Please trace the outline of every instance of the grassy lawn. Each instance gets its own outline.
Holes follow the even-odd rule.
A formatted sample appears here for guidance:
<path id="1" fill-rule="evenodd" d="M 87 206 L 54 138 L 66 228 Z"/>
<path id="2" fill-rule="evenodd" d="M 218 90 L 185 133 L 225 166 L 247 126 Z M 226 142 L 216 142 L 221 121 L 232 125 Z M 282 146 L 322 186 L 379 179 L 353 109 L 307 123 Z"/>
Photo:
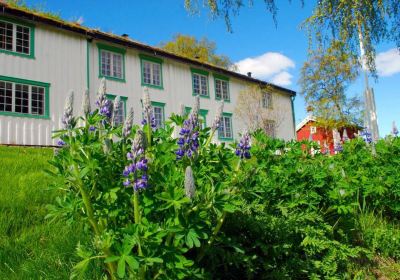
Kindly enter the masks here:
<path id="1" fill-rule="evenodd" d="M 0 279 L 69 279 L 71 267 L 76 260 L 75 255 L 75 248 L 79 240 L 85 240 L 83 233 L 79 228 L 66 225 L 66 222 L 55 222 L 51 223 L 45 219 L 47 212 L 46 205 L 53 202 L 57 192 L 50 189 L 51 179 L 42 171 L 48 167 L 48 160 L 53 156 L 53 150 L 45 148 L 0 147 Z"/>

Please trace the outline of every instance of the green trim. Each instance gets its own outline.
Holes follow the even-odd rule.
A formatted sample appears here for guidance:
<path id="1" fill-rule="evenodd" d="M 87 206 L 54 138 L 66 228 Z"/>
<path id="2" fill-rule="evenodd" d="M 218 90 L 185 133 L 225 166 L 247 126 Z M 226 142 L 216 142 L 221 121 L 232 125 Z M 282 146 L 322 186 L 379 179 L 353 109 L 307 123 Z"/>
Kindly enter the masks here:
<path id="1" fill-rule="evenodd" d="M 124 118 L 126 118 L 127 111 L 126 110 L 126 105 L 128 97 L 124 96 L 119 96 L 122 102 L 123 100 L 124 104 Z M 108 99 L 113 101 L 117 96 L 118 95 L 112 94 L 107 93 L 106 96 Z"/>
<path id="2" fill-rule="evenodd" d="M 191 70 L 192 88 L 192 96 L 200 95 L 199 96 L 199 97 L 204 98 L 210 99 L 210 92 L 209 81 L 209 77 L 208 79 L 209 72 L 200 69 L 190 68 Z M 194 91 L 194 87 L 193 74 L 197 74 L 199 75 L 206 76 L 207 80 L 207 95 L 203 95 L 195 93 Z"/>
<path id="3" fill-rule="evenodd" d="M 218 129 L 218 139 L 224 141 L 233 141 L 233 119 L 232 121 L 233 117 L 232 118 L 233 114 L 231 113 L 224 112 L 223 115 L 223 117 L 229 117 L 230 119 L 231 127 L 231 131 L 232 137 L 221 137 L 219 131 Z"/>
<path id="4" fill-rule="evenodd" d="M 209 72 L 205 70 L 194 68 L 190 68 L 192 73 L 195 73 L 200 74 L 206 76 L 210 75 L 209 74 Z"/>
<path id="5" fill-rule="evenodd" d="M 86 71 L 87 87 L 88 91 L 90 88 L 90 44 L 89 40 L 87 40 L 87 44 L 86 57 L 86 63 L 87 63 L 86 67 L 87 73 Z"/>
<path id="6" fill-rule="evenodd" d="M 17 83 L 26 85 L 44 87 L 45 91 L 45 110 L 44 115 L 22 114 L 24 113 L 8 112 L 0 111 L 0 115 L 22 117 L 41 119 L 50 119 L 50 96 L 50 83 L 47 83 L 29 80 L 25 79 L 10 77 L 4 76 L 0 76 L 0 81 Z"/>
<path id="7" fill-rule="evenodd" d="M 203 117 L 204 121 L 203 126 L 203 128 L 207 127 L 207 118 L 206 118 L 208 114 L 209 110 L 205 109 L 200 109 L 199 111 L 199 115 Z M 185 106 L 185 112 L 186 116 L 190 114 L 192 108 L 187 106 Z"/>
<path id="8" fill-rule="evenodd" d="M 166 104 L 161 102 L 151 101 L 151 105 L 154 107 L 158 107 L 162 108 L 163 114 L 162 127 L 165 127 L 165 106 Z"/>
<path id="9" fill-rule="evenodd" d="M 124 49 L 109 45 L 108 45 L 101 43 L 97 43 L 98 51 L 98 63 L 99 73 L 98 77 L 101 78 L 106 78 L 107 80 L 111 80 L 121 82 L 126 82 L 125 77 L 125 58 L 126 50 Z M 118 78 L 111 76 L 102 75 L 101 72 L 101 50 L 104 50 L 120 54 L 122 55 L 122 78 Z"/>
<path id="10" fill-rule="evenodd" d="M 143 54 L 139 54 L 140 59 L 141 75 L 141 85 L 157 89 L 159 89 L 163 90 L 163 70 L 162 63 L 163 65 L 163 60 L 159 58 L 153 57 Z M 146 61 L 159 64 L 160 66 L 160 85 L 155 85 L 147 83 L 144 82 L 143 60 L 144 61 Z"/>
<path id="11" fill-rule="evenodd" d="M 0 21 L 8 22 L 10 23 L 19 25 L 30 28 L 30 50 L 29 48 L 30 53 L 28 54 L 21 53 L 7 50 L 0 49 L 0 53 L 22 57 L 31 59 L 35 59 L 35 25 L 31 23 L 29 23 L 15 19 L 3 16 L 0 16 Z"/>
<path id="12" fill-rule="evenodd" d="M 139 57 L 142 59 L 153 62 L 161 64 L 163 63 L 163 59 L 156 57 L 151 56 L 144 54 L 139 54 Z"/>
<path id="13" fill-rule="evenodd" d="M 224 101 L 225 102 L 230 103 L 230 89 L 229 78 L 218 74 L 213 74 L 214 78 L 214 87 L 215 93 L 214 91 L 215 96 L 215 100 L 219 100 L 223 99 Z M 216 84 L 216 80 L 221 80 L 219 81 L 227 82 L 228 99 L 218 98 L 216 95 L 217 88 Z"/>

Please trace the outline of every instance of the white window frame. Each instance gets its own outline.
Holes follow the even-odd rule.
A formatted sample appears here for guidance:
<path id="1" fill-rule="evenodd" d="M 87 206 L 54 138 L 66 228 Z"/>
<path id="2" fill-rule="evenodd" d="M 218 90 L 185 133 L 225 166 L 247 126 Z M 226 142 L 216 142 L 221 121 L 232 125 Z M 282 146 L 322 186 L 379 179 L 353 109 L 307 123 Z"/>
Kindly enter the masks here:
<path id="1" fill-rule="evenodd" d="M 214 79 L 215 83 L 215 89 L 216 99 L 220 100 L 222 99 L 225 101 L 230 101 L 229 82 L 230 81 L 222 79 L 216 78 Z M 224 92 L 224 83 L 226 86 L 226 92 Z M 219 97 L 218 95 L 218 90 L 220 95 Z M 219 81 L 219 86 L 218 84 Z M 226 97 L 225 95 L 226 93 Z"/>
<path id="2" fill-rule="evenodd" d="M 142 70 L 143 80 L 143 84 L 157 87 L 161 87 L 162 85 L 162 67 L 160 63 L 158 63 L 143 59 L 142 64 Z M 150 73 L 150 82 L 145 80 L 144 70 L 147 63 L 149 65 Z M 158 77 L 159 75 L 158 83 L 156 83 L 155 76 L 155 69 L 157 66 L 159 73 Z"/>
<path id="3" fill-rule="evenodd" d="M 272 93 L 268 92 L 262 92 L 262 106 L 263 108 L 272 109 L 273 106 L 272 101 Z"/>
<path id="4" fill-rule="evenodd" d="M 106 77 L 117 79 L 121 80 L 124 79 L 124 56 L 123 54 L 104 49 L 99 49 L 100 53 L 100 75 Z M 110 57 L 110 62 L 109 66 L 110 71 L 110 75 L 107 75 L 107 74 L 103 72 L 103 64 L 107 65 L 103 60 L 103 53 L 108 54 Z M 117 75 L 118 71 L 118 70 L 114 72 L 114 68 L 116 63 L 116 57 L 120 57 L 121 61 L 120 62 L 120 68 L 119 70 L 120 76 Z"/>
<path id="5" fill-rule="evenodd" d="M 5 48 L 0 48 L 0 51 L 7 52 L 11 52 L 17 54 L 19 54 L 25 56 L 31 56 L 32 54 L 32 46 L 33 42 L 32 37 L 33 27 L 32 27 L 28 25 L 21 24 L 6 20 L 0 18 L 0 22 L 13 25 L 12 26 L 12 50 L 9 50 Z M 17 28 L 18 26 L 23 28 L 27 28 L 29 30 L 28 39 L 29 44 L 28 49 L 28 53 L 17 51 Z"/>
<path id="6" fill-rule="evenodd" d="M 233 128 L 232 119 L 232 115 L 223 114 L 223 115 L 221 119 L 221 123 L 220 127 L 218 131 L 218 136 L 220 140 L 232 140 L 233 138 Z M 227 129 L 225 125 L 226 124 L 226 120 L 229 120 L 230 131 L 227 131 Z"/>
<path id="7" fill-rule="evenodd" d="M 193 71 L 192 75 L 193 93 L 193 95 L 198 95 L 204 97 L 209 97 L 208 78 L 208 77 L 209 76 L 198 73 L 194 73 Z M 194 83 L 195 76 L 197 76 L 199 81 L 199 85 L 198 89 L 196 88 L 195 87 L 195 81 Z M 205 84 L 202 83 L 202 77 L 205 81 Z M 203 94 L 203 91 L 205 91 L 205 94 Z M 198 92 L 196 91 L 197 89 L 198 91 Z"/>
<path id="8" fill-rule="evenodd" d="M 46 116 L 46 88 L 42 86 L 33 85 L 15 82 L 7 81 L 0 80 L 0 83 L 4 83 L 6 84 L 8 83 L 12 84 L 12 98 L 11 111 L 1 110 L 0 111 L 0 112 L 5 113 L 13 113 L 18 115 L 35 116 L 42 117 Z M 27 86 L 28 88 L 28 113 L 18 112 L 16 112 L 16 85 Z M 42 114 L 38 114 L 34 112 L 32 112 L 32 105 L 33 101 L 32 96 L 32 88 L 34 87 L 39 88 L 43 90 L 42 97 L 42 101 L 41 103 L 43 107 L 41 108 L 42 110 Z"/>
<path id="9" fill-rule="evenodd" d="M 164 106 L 152 105 L 153 115 L 155 119 L 156 124 L 156 128 L 160 128 L 164 127 L 164 121 L 165 123 L 164 117 L 165 113 L 164 108 Z M 159 122 L 157 121 L 155 109 L 157 109 L 155 108 L 160 109 L 160 118 Z"/>

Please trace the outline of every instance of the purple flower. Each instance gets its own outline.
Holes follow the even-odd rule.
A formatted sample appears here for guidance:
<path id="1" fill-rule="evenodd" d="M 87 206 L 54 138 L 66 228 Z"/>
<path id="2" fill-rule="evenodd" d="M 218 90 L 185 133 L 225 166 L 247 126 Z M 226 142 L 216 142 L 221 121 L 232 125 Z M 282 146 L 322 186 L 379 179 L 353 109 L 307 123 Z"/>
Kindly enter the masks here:
<path id="1" fill-rule="evenodd" d="M 360 134 L 360 135 L 367 144 L 371 144 L 372 142 L 372 135 L 366 127 Z"/>
<path id="2" fill-rule="evenodd" d="M 63 140 L 59 139 L 61 140 L 58 140 L 57 145 L 60 146 L 64 146 L 66 144 Z"/>
<path id="3" fill-rule="evenodd" d="M 179 146 L 178 150 L 176 152 L 177 160 L 182 159 L 186 154 L 190 158 L 195 154 L 196 154 L 199 147 L 199 139 L 198 141 L 199 134 L 198 129 L 199 131 L 199 125 L 198 114 L 192 113 L 189 119 L 185 120 L 182 128 L 179 133 L 180 136 L 177 142 Z"/>
<path id="4" fill-rule="evenodd" d="M 341 143 L 338 143 L 334 145 L 334 150 L 338 153 L 343 151 L 343 147 Z"/>
<path id="5" fill-rule="evenodd" d="M 247 159 L 251 158 L 250 149 L 251 148 L 250 141 L 250 136 L 248 132 L 244 133 L 241 139 L 236 148 L 235 153 L 241 159 Z"/>
<path id="6" fill-rule="evenodd" d="M 132 162 L 126 166 L 123 172 L 123 176 L 127 178 L 124 182 L 123 185 L 127 187 L 132 186 L 135 191 L 147 188 L 148 186 L 148 178 L 147 174 L 148 166 L 148 161 L 145 157 L 145 136 L 142 130 L 138 130 L 135 136 L 131 149 L 131 151 L 127 153 L 127 159 Z"/>
<path id="7" fill-rule="evenodd" d="M 95 131 L 96 129 L 96 127 L 94 126 L 90 126 L 89 129 L 89 131 Z"/>

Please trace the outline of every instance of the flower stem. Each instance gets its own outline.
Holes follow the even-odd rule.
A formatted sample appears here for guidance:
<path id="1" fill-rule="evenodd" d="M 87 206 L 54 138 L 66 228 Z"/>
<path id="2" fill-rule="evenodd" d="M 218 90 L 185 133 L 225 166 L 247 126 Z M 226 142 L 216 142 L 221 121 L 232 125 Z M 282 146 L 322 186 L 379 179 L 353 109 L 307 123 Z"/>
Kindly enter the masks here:
<path id="1" fill-rule="evenodd" d="M 140 219 L 139 202 L 139 192 L 135 190 L 134 193 L 134 216 L 135 224 L 139 224 L 140 223 Z"/>

